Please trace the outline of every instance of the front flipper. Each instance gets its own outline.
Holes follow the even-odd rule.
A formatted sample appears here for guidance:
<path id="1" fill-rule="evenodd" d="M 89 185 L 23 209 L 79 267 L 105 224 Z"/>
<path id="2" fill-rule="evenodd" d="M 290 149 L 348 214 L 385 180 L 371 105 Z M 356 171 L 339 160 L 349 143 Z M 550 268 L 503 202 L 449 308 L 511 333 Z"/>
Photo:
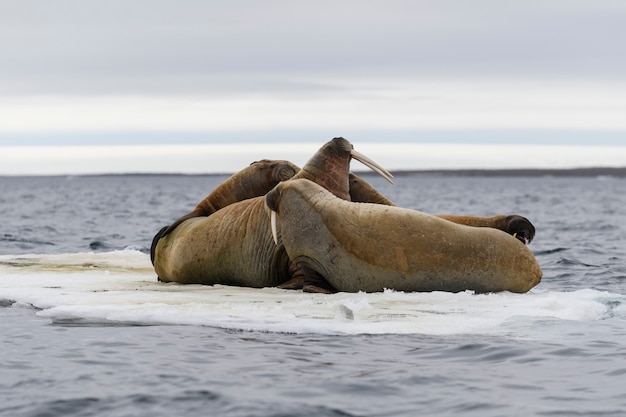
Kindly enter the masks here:
<path id="1" fill-rule="evenodd" d="M 304 274 L 302 269 L 296 263 L 290 262 L 289 269 L 289 275 L 291 279 L 284 283 L 277 286 L 277 288 L 282 289 L 300 290 L 303 289 L 305 281 L 304 280 Z"/>
<path id="2" fill-rule="evenodd" d="M 305 265 L 299 265 L 301 268 L 304 276 L 304 280 L 303 291 L 310 293 L 317 293 L 332 294 L 338 292 L 334 287 L 330 285 L 324 277 L 312 269 Z"/>

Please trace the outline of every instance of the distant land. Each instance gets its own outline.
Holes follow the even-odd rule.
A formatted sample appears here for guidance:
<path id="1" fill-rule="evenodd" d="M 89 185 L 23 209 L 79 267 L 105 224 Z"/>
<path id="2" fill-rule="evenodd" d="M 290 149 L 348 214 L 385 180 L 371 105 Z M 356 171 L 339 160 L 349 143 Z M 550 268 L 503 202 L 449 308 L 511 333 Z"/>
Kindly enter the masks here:
<path id="1" fill-rule="evenodd" d="M 517 176 L 538 177 L 545 176 L 568 177 L 596 177 L 600 176 L 621 177 L 626 177 L 626 167 L 588 167 L 590 168 L 545 169 L 547 168 L 509 169 L 448 169 L 426 170 L 391 170 L 392 174 L 397 177 L 406 176 L 422 175 L 426 176 L 431 175 L 454 176 L 507 176 L 512 177 Z M 203 174 L 114 174 L 111 175 L 180 175 L 184 176 L 209 175 L 232 175 L 232 173 L 226 173 Z M 354 173 L 361 176 L 376 176 L 379 175 L 369 170 L 353 170 Z"/>
<path id="2" fill-rule="evenodd" d="M 538 168 L 518 169 L 448 169 L 426 170 L 392 170 L 392 174 L 396 177 L 409 176 L 473 176 L 536 177 L 550 176 L 559 177 L 626 177 L 626 167 L 591 167 L 587 168 L 553 169 Z M 53 177 L 58 176 L 62 177 L 121 176 L 215 176 L 233 175 L 229 172 L 217 173 L 196 173 L 192 174 L 182 173 L 128 173 L 73 174 L 41 175 L 36 174 L 10 175 L 0 174 L 0 177 L 30 177 L 49 176 Z M 355 170 L 354 173 L 361 176 L 376 176 L 377 174 L 371 171 Z"/>
<path id="3" fill-rule="evenodd" d="M 546 176 L 569 177 L 596 177 L 601 176 L 622 177 L 626 177 L 626 167 L 591 167 L 587 168 L 566 168 L 552 169 L 542 168 L 512 169 L 447 169 L 425 170 L 390 170 L 395 177 L 421 175 L 427 176 L 431 175 L 454 176 L 524 176 L 537 177 Z M 139 173 L 119 174 L 103 174 L 106 175 L 145 175 L 149 176 L 153 175 L 178 176 L 214 176 L 231 175 L 234 173 L 226 172 L 221 173 L 191 174 L 163 173 L 151 173 L 143 174 Z M 378 176 L 375 172 L 368 170 L 353 170 L 354 173 L 361 176 Z M 91 175 L 103 175 L 101 174 L 88 174 Z"/>
<path id="4" fill-rule="evenodd" d="M 538 176 L 579 177 L 594 177 L 601 176 L 626 177 L 626 167 L 592 167 L 590 168 L 552 169 L 453 169 L 431 170 L 400 170 L 392 172 L 394 176 L 429 175 L 470 176 Z M 366 173 L 360 172 L 359 175 Z"/>

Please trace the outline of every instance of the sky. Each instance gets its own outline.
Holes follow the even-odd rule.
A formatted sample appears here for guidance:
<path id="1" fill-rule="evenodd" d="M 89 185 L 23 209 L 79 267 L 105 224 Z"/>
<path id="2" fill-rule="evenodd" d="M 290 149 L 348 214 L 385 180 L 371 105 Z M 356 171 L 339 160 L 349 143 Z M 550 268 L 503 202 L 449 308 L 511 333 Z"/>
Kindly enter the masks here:
<path id="1" fill-rule="evenodd" d="M 209 0 L 0 0 L 0 174 L 68 174 L 114 172 L 233 172 L 258 159 L 289 159 L 300 165 L 323 143 L 335 136 L 345 136 L 359 150 L 391 169 L 626 166 L 626 2 L 620 0 L 430 1 L 362 0 L 299 2 L 295 1 Z"/>

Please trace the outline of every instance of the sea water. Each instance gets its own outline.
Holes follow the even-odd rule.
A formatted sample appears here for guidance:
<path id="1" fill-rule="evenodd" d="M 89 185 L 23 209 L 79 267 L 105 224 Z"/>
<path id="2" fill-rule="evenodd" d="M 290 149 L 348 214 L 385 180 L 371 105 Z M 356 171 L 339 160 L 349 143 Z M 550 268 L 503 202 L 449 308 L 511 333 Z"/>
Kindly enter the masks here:
<path id="1" fill-rule="evenodd" d="M 163 226 L 194 208 L 225 176 L 0 177 L 0 371 L 0 415 L 13 416 L 431 416 L 624 416 L 626 411 L 626 180 L 612 177 L 479 177 L 400 175 L 392 187 L 376 177 L 365 177 L 398 205 L 433 213 L 489 215 L 516 212 L 530 218 L 538 232 L 530 247 L 544 271 L 543 281 L 527 294 L 419 293 L 392 292 L 322 295 L 283 290 L 170 284 L 158 283 L 147 253 L 153 235 Z"/>

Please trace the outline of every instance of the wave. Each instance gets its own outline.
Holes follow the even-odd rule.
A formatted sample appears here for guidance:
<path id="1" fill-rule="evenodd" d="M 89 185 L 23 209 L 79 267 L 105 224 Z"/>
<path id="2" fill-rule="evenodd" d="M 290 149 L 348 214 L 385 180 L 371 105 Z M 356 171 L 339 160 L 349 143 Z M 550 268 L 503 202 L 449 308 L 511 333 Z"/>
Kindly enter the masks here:
<path id="1" fill-rule="evenodd" d="M 147 255 L 137 249 L 102 253 L 78 253 L 47 255 L 0 256 L 0 307 L 35 308 L 38 316 L 58 325 L 130 326 L 135 325 L 177 325 L 210 326 L 234 330 L 291 333 L 336 334 L 522 334 L 531 335 L 541 324 L 576 321 L 600 321 L 626 317 L 626 296 L 590 289 L 567 292 L 542 290 L 540 286 L 525 294 L 500 293 L 488 294 L 432 292 L 428 293 L 407 293 L 388 290 L 381 293 L 340 293 L 332 295 L 312 294 L 273 288 L 256 289 L 239 287 L 166 284 L 158 282 Z"/>
<path id="2" fill-rule="evenodd" d="M 11 234 L 6 233 L 0 236 L 0 242 L 4 242 L 21 246 L 32 245 L 51 246 L 55 246 L 55 243 L 43 240 L 22 238 Z"/>

